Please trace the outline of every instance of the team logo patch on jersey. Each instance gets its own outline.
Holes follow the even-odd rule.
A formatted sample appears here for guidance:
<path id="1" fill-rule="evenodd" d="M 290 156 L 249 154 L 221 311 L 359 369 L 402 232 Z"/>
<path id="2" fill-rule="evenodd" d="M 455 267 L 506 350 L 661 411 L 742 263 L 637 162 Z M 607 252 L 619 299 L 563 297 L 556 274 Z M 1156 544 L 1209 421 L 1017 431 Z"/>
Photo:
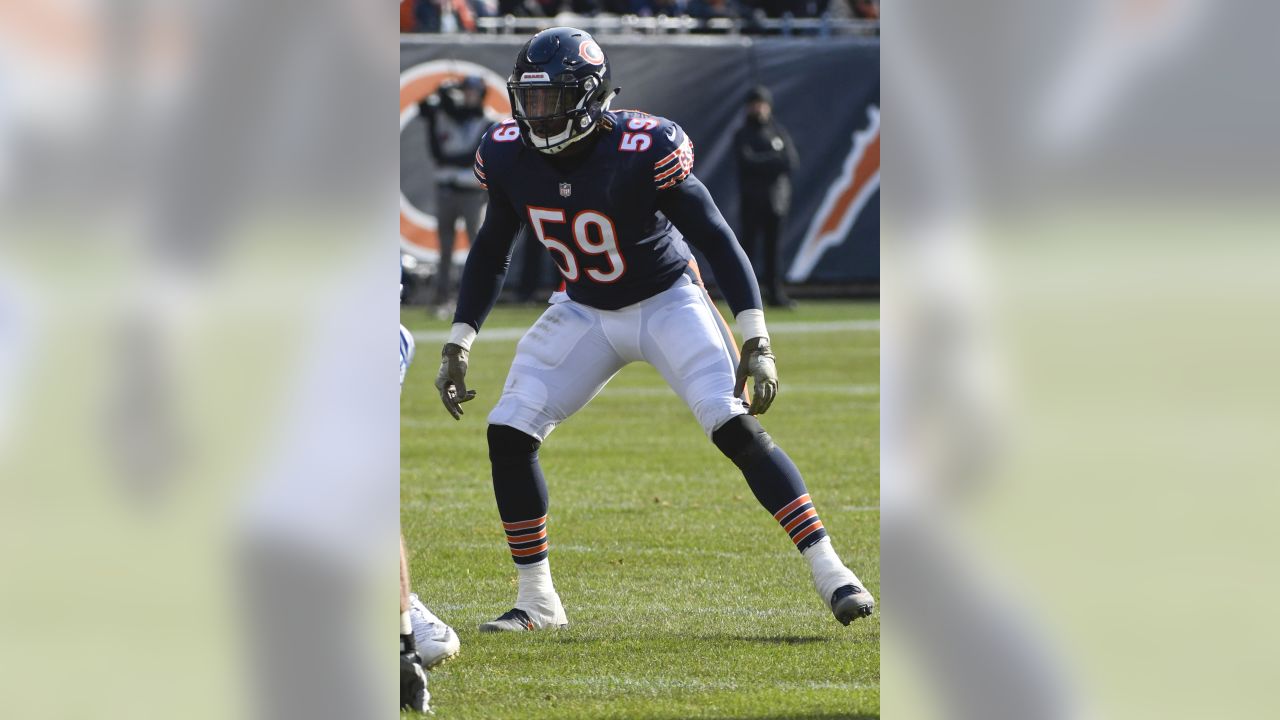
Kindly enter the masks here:
<path id="1" fill-rule="evenodd" d="M 559 193 L 561 197 L 570 197 L 572 193 L 572 187 L 570 183 L 565 182 L 559 184 Z"/>
<path id="2" fill-rule="evenodd" d="M 579 55 L 592 65 L 602 65 L 605 61 L 605 57 L 599 45 L 593 40 L 588 40 L 581 43 L 579 50 Z"/>

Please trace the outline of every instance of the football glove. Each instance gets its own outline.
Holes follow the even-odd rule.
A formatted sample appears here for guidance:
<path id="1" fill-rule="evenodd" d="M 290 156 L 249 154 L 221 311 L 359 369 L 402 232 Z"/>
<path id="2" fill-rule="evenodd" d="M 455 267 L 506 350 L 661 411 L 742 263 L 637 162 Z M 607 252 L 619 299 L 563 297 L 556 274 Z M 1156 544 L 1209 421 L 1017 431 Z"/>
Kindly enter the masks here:
<path id="1" fill-rule="evenodd" d="M 406 636 L 402 635 L 400 655 L 400 704 L 402 710 L 410 710 L 422 713 L 428 713 L 430 696 L 427 685 L 427 673 L 422 663 L 422 659 L 413 646 L 412 635 Z"/>
<path id="2" fill-rule="evenodd" d="M 768 338 L 764 337 L 757 337 L 748 340 L 743 344 L 737 369 L 734 396 L 742 398 L 748 376 L 753 380 L 752 397 L 747 409 L 751 415 L 760 415 L 766 412 L 776 396 L 778 389 L 778 379 L 774 356 L 771 351 Z"/>
<path id="3" fill-rule="evenodd" d="M 468 351 L 455 343 L 447 343 L 442 350 L 441 366 L 435 384 L 446 410 L 457 420 L 464 414 L 460 404 L 474 399 L 476 392 L 467 390 L 465 380 L 468 364 Z"/>

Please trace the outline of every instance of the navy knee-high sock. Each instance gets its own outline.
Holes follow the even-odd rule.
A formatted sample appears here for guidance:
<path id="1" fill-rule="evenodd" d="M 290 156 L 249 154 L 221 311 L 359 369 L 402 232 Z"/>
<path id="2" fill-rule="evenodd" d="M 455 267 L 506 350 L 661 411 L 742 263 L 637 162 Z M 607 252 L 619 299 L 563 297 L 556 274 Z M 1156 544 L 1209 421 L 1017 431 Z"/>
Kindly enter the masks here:
<path id="1" fill-rule="evenodd" d="M 519 565 L 533 564 L 547 558 L 549 546 L 546 529 L 548 498 L 547 488 L 538 460 L 539 441 L 527 434 L 508 426 L 490 425 L 488 429 L 488 439 L 494 491 L 505 534 L 514 562 Z"/>
<path id="2" fill-rule="evenodd" d="M 717 447 L 738 466 L 758 501 L 770 512 L 788 534 L 798 550 L 803 551 L 828 535 L 812 503 L 802 476 L 794 463 L 784 451 L 776 445 L 754 417 L 741 415 L 730 420 L 714 432 L 712 438 Z"/>

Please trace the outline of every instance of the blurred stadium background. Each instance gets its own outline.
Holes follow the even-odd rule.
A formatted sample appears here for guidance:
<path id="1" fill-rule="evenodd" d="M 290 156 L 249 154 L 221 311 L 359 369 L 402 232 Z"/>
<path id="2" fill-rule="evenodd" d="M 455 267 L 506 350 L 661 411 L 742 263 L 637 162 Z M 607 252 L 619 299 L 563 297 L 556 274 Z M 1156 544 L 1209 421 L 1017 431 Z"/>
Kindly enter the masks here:
<path id="1" fill-rule="evenodd" d="M 564 25 L 582 28 L 594 34 L 625 32 L 657 32 L 731 34 L 807 34 L 856 33 L 879 34 L 879 0 L 401 0 L 401 33 L 425 32 L 466 33 L 512 32 L 530 34 L 546 27 Z"/>
<path id="2" fill-rule="evenodd" d="M 876 297 L 879 278 L 879 42 L 875 24 L 819 18 L 822 27 L 790 28 L 786 34 L 762 35 L 743 26 L 723 35 L 697 34 L 704 22 L 687 16 L 666 25 L 642 25 L 640 17 L 562 16 L 554 18 L 504 18 L 500 32 L 402 34 L 400 95 L 401 239 L 411 300 L 426 299 L 417 289 L 432 284 L 440 261 L 433 183 L 438 170 L 429 149 L 418 106 L 443 86 L 475 75 L 485 80 L 485 112 L 492 120 L 510 116 L 505 84 L 518 47 L 537 29 L 571 22 L 596 35 L 610 57 L 614 86 L 623 89 L 612 107 L 637 109 L 676 120 L 692 138 L 696 149 L 695 172 L 711 191 L 727 220 L 743 238 L 735 134 L 745 121 L 744 108 L 749 90 L 762 85 L 773 94 L 774 116 L 793 138 L 800 162 L 791 172 L 792 198 L 780 241 L 780 271 L 791 296 Z M 528 259 L 525 247 L 536 249 L 542 297 L 558 279 L 540 247 L 519 244 L 507 285 L 514 291 Z M 455 284 L 466 255 L 466 239 L 459 219 L 460 239 L 453 255 Z"/>

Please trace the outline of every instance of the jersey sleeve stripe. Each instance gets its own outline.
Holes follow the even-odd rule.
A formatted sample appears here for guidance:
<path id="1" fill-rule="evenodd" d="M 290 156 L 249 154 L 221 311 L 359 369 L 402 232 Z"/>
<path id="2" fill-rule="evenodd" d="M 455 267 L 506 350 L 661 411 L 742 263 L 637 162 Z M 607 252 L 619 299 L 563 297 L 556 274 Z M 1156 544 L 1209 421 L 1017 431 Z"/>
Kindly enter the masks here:
<path id="1" fill-rule="evenodd" d="M 666 182 L 659 185 L 657 189 L 661 190 L 678 184 L 686 179 L 690 175 L 689 168 L 681 167 L 679 172 L 666 181 Z"/>
<path id="2" fill-rule="evenodd" d="M 672 152 L 655 163 L 655 170 L 675 160 L 679 159 L 683 160 L 682 156 L 686 153 L 691 153 L 693 148 L 692 143 L 687 136 L 682 141 L 679 146 L 675 148 Z"/>
<path id="3" fill-rule="evenodd" d="M 659 191 L 678 184 L 687 178 L 694 163 L 694 156 L 693 145 L 689 138 L 685 137 L 681 144 L 664 160 L 659 162 L 655 170 L 655 182 Z"/>
<path id="4" fill-rule="evenodd" d="M 664 172 L 655 176 L 654 181 L 658 182 L 681 170 L 683 165 L 677 164 Z"/>
<path id="5" fill-rule="evenodd" d="M 668 161 L 662 162 L 659 166 L 655 167 L 655 173 L 658 173 L 665 169 L 673 166 L 677 166 L 680 164 L 678 156 Z"/>
<path id="6" fill-rule="evenodd" d="M 473 166 L 473 173 L 483 189 L 488 190 L 487 177 L 484 171 L 484 163 L 481 155 L 480 148 L 477 148 L 475 155 L 475 162 Z"/>
<path id="7" fill-rule="evenodd" d="M 683 143 L 682 143 L 681 147 L 678 147 L 665 157 L 655 163 L 654 167 L 656 169 L 672 160 L 677 158 Z"/>

